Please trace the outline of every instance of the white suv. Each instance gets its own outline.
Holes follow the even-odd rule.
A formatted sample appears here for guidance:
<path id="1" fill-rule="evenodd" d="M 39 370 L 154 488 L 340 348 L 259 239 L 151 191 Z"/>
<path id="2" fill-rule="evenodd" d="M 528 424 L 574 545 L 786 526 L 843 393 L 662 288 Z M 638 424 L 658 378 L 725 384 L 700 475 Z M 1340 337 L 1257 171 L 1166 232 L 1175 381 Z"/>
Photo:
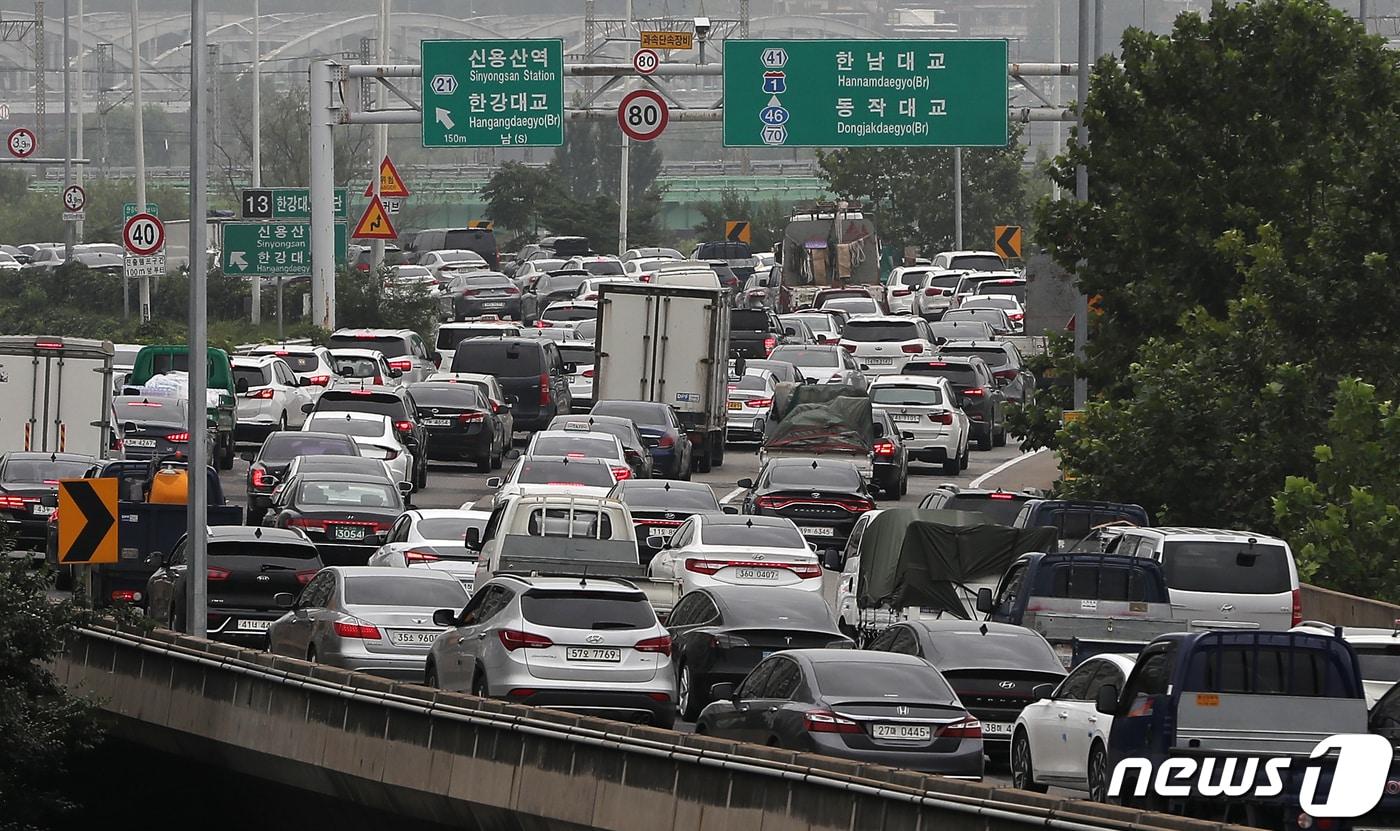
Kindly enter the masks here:
<path id="1" fill-rule="evenodd" d="M 315 398 L 310 389 L 321 390 L 309 382 L 299 378 L 284 359 L 274 355 L 234 356 L 231 361 L 235 382 L 246 382 L 248 388 L 237 395 L 237 440 L 258 440 L 274 430 L 298 429 L 307 420 L 302 405 L 314 403 Z"/>
<path id="2" fill-rule="evenodd" d="M 910 359 L 929 359 L 935 356 L 934 338 L 927 322 L 920 318 L 905 316 L 870 316 L 855 317 L 847 322 L 842 333 L 840 344 L 864 366 L 863 372 L 869 377 L 899 373 Z"/>
<path id="3" fill-rule="evenodd" d="M 911 438 L 904 439 L 910 460 L 941 463 L 945 474 L 954 475 L 967 467 L 971 419 L 959 408 L 946 378 L 921 375 L 892 375 L 875 379 L 871 384 L 869 394 L 873 406 L 888 413 L 896 428 Z"/>

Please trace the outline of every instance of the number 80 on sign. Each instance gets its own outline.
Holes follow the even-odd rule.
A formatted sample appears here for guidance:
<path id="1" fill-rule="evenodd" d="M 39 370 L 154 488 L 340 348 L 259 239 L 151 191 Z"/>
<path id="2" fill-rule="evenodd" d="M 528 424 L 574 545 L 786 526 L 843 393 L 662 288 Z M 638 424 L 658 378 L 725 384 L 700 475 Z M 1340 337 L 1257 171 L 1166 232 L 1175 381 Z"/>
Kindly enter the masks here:
<path id="1" fill-rule="evenodd" d="M 625 135 L 636 141 L 650 141 L 660 137 L 669 120 L 669 109 L 664 99 L 657 92 L 647 89 L 632 91 L 624 96 L 619 105 L 617 115 L 620 128 Z"/>

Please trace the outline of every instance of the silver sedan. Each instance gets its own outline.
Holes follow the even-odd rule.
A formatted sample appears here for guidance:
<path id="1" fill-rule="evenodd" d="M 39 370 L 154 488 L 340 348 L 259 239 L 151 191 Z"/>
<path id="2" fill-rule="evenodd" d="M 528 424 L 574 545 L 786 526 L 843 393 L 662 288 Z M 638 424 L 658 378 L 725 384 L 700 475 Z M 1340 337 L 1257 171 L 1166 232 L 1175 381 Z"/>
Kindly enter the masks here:
<path id="1" fill-rule="evenodd" d="M 444 627 L 433 625 L 433 611 L 440 608 L 461 608 L 469 601 L 466 589 L 452 575 L 440 571 L 366 567 L 328 567 L 319 571 L 295 599 L 290 593 L 277 594 L 277 600 L 290 609 L 269 628 L 269 652 L 402 680 L 421 680 L 431 644 Z"/>

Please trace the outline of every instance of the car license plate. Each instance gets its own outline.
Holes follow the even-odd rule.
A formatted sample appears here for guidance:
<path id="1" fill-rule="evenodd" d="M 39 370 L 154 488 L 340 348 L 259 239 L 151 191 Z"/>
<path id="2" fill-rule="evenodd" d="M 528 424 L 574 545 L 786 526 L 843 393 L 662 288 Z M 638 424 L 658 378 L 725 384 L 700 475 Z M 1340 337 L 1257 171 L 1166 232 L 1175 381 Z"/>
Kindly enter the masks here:
<path id="1" fill-rule="evenodd" d="M 866 363 L 868 365 L 878 365 L 882 366 L 887 365 L 892 365 L 894 360 L 893 357 L 883 357 L 874 356 L 870 357 L 858 358 L 858 361 Z"/>
<path id="2" fill-rule="evenodd" d="M 239 631 L 266 631 L 270 628 L 271 620 L 259 620 L 241 619 L 236 622 L 235 628 Z"/>
<path id="3" fill-rule="evenodd" d="M 123 444 L 128 447 L 141 448 L 154 448 L 156 443 L 154 439 L 134 438 L 124 439 Z"/>
<path id="4" fill-rule="evenodd" d="M 891 417 L 894 422 L 899 423 L 918 423 L 921 418 L 917 415 L 902 414 L 900 415 L 892 415 Z"/>
<path id="5" fill-rule="evenodd" d="M 1012 733 L 1013 724 L 1009 723 L 997 723 L 982 721 L 982 731 L 984 736 L 993 736 L 1010 737 Z"/>
<path id="6" fill-rule="evenodd" d="M 504 308 L 505 304 L 504 302 L 484 302 L 482 305 L 483 308 L 488 309 L 493 309 Z"/>
<path id="7" fill-rule="evenodd" d="M 392 643 L 397 645 L 430 646 L 439 634 L 435 631 L 391 631 Z"/>
<path id="8" fill-rule="evenodd" d="M 743 410 L 743 403 L 739 401 L 729 401 L 727 404 L 727 408 L 730 410 Z"/>
<path id="9" fill-rule="evenodd" d="M 30 507 L 34 516 L 47 516 L 53 514 L 56 510 L 56 506 L 50 506 L 35 503 Z"/>
<path id="10" fill-rule="evenodd" d="M 570 661 L 615 662 L 621 662 L 621 650 L 617 648 L 577 647 L 567 647 L 566 652 L 566 659 Z"/>
<path id="11" fill-rule="evenodd" d="M 366 530 L 364 526 L 350 525 L 330 525 L 328 528 L 330 537 L 335 540 L 352 541 L 362 541 L 366 535 Z"/>
<path id="12" fill-rule="evenodd" d="M 799 530 L 802 535 L 806 536 L 831 537 L 835 537 L 835 529 L 828 527 L 800 527 Z"/>
<path id="13" fill-rule="evenodd" d="M 423 424 L 428 427 L 449 427 L 451 424 L 451 420 L 444 418 L 423 418 Z"/>
<path id="14" fill-rule="evenodd" d="M 774 581 L 781 579 L 780 569 L 739 568 L 735 570 L 737 578 L 743 580 Z"/>
<path id="15" fill-rule="evenodd" d="M 676 527 L 669 527 L 647 526 L 647 536 L 654 536 L 668 538 L 673 537 L 677 529 Z"/>
<path id="16" fill-rule="evenodd" d="M 927 725 L 889 724 L 875 724 L 873 728 L 873 737 L 879 739 L 910 740 L 929 740 L 932 735 L 932 728 Z"/>

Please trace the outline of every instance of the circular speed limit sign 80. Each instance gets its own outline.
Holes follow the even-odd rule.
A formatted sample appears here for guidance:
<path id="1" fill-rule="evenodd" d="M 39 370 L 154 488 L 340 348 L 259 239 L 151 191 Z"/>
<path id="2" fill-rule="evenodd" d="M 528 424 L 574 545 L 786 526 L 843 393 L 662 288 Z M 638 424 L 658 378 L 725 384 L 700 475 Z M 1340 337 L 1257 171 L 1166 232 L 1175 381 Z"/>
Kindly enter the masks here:
<path id="1" fill-rule="evenodd" d="M 660 137 L 669 120 L 669 109 L 664 99 L 655 90 L 643 89 L 628 93 L 620 102 L 617 113 L 619 125 L 624 134 L 634 141 L 650 141 Z"/>
<path id="2" fill-rule="evenodd" d="M 165 240 L 164 226 L 158 218 L 148 213 L 138 213 L 130 218 L 124 226 L 123 237 L 125 247 L 130 253 L 143 256 L 155 253 L 163 247 Z"/>
<path id="3" fill-rule="evenodd" d="M 634 55 L 632 62 L 634 69 L 639 73 L 643 75 L 649 75 L 655 72 L 660 65 L 660 61 L 658 53 L 651 49 L 642 48 L 638 50 Z"/>

